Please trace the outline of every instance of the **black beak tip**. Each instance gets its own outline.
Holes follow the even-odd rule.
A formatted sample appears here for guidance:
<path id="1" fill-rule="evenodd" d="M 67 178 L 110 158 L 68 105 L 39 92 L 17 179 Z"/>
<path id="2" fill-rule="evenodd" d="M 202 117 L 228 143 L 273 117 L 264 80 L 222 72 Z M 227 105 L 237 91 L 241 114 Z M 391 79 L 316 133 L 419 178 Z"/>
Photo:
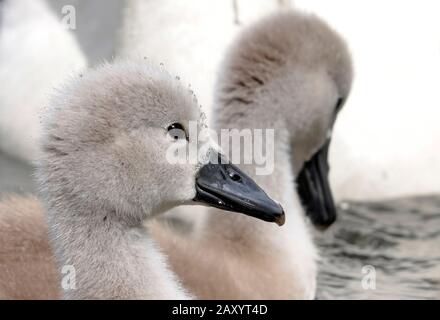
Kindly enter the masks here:
<path id="1" fill-rule="evenodd" d="M 304 165 L 296 180 L 298 187 L 298 193 L 305 210 L 311 221 L 316 228 L 322 231 L 325 230 L 333 224 L 336 220 L 337 211 L 334 202 L 332 192 L 329 181 L 328 151 L 330 143 L 330 139 L 328 139 L 321 149 L 309 160 Z"/>
<path id="2" fill-rule="evenodd" d="M 318 216 L 314 215 L 310 215 L 313 224 L 318 230 L 323 231 L 327 230 L 332 224 L 336 221 L 337 217 L 336 213 L 333 214 L 325 218 Z"/>
<path id="3" fill-rule="evenodd" d="M 283 210 L 280 205 L 281 211 L 281 213 L 277 215 L 275 215 L 275 221 L 274 221 L 277 225 L 281 227 L 282 226 L 285 224 L 285 214 L 284 210 Z"/>

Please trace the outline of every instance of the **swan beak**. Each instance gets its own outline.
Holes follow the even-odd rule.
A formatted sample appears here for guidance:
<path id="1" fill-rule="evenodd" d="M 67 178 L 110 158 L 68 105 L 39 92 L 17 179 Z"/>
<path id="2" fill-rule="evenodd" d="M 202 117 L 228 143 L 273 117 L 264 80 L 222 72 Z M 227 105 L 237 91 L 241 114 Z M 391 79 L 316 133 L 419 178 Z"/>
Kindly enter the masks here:
<path id="1" fill-rule="evenodd" d="M 312 222 L 317 228 L 324 229 L 328 228 L 336 219 L 337 212 L 334 202 L 332 193 L 329 182 L 329 175 L 328 152 L 331 140 L 329 137 L 326 142 L 320 150 L 308 161 L 304 165 L 296 181 L 298 186 L 298 192 L 302 203 L 305 208 L 307 214 L 310 218 Z"/>
<path id="2" fill-rule="evenodd" d="M 192 200 L 227 211 L 240 213 L 260 219 L 269 222 L 275 222 L 280 226 L 284 224 L 285 220 L 285 216 L 283 208 L 269 197 L 253 180 L 237 167 L 233 165 L 224 157 L 216 152 L 213 152 L 213 157 L 217 159 L 215 162 L 211 161 L 200 169 L 196 178 L 196 197 Z"/>

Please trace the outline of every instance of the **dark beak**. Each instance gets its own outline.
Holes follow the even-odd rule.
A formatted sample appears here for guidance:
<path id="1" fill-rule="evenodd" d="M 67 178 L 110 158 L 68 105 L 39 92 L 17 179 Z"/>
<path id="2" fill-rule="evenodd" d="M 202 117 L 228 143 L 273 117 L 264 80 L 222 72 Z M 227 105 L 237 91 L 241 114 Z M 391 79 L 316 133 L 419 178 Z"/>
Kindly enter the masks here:
<path id="1" fill-rule="evenodd" d="M 316 227 L 324 229 L 330 226 L 336 219 L 336 210 L 329 182 L 329 177 L 328 152 L 331 140 L 329 138 L 321 149 L 308 161 L 304 165 L 296 181 L 298 186 L 298 192 L 302 203 L 305 208 L 307 214 Z"/>
<path id="2" fill-rule="evenodd" d="M 194 201 L 200 202 L 223 210 L 241 213 L 247 215 L 269 222 L 275 222 L 280 226 L 284 224 L 285 220 L 285 215 L 282 207 L 271 199 L 253 180 L 238 168 L 227 161 L 225 157 L 217 153 L 213 153 L 212 158 L 217 160 L 211 161 L 200 169 L 196 180 L 196 187 L 197 193 Z"/>

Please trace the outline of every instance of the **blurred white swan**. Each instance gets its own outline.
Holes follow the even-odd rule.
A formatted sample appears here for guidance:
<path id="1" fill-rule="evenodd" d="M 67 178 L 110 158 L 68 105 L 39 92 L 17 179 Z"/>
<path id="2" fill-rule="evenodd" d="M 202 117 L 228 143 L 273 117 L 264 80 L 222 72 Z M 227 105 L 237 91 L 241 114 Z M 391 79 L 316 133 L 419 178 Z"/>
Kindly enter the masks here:
<path id="1" fill-rule="evenodd" d="M 241 27 L 276 9 L 290 7 L 290 0 L 209 0 L 188 0 L 184 1 L 164 0 L 160 1 L 126 0 L 118 54 L 124 56 L 137 56 L 146 57 L 156 62 L 165 64 L 166 68 L 191 84 L 208 118 L 210 118 L 216 72 L 227 46 Z"/>
<path id="2" fill-rule="evenodd" d="M 0 111 L 0 149 L 27 162 L 32 162 L 37 154 L 36 141 L 40 135 L 39 111 L 47 104 L 47 94 L 68 74 L 86 67 L 86 60 L 74 38 L 62 25 L 44 0 L 5 0 L 0 3 L 1 8 L 0 13 Z"/>

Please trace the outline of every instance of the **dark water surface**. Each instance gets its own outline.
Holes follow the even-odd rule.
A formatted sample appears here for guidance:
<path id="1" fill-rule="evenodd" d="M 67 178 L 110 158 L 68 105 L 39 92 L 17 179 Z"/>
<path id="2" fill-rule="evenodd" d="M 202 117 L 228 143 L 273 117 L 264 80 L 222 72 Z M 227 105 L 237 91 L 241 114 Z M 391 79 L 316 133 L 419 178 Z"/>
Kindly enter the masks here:
<path id="1" fill-rule="evenodd" d="M 357 203 L 352 202 L 344 203 L 340 206 L 338 221 L 331 229 L 323 233 L 316 232 L 317 242 L 320 248 L 322 258 L 318 282 L 318 299 L 440 299 L 440 196 L 428 196 L 371 203 Z M 369 276 L 376 275 L 376 290 L 362 288 L 362 280 L 365 275 L 362 271 L 363 266 L 369 266 L 366 271 Z"/>

